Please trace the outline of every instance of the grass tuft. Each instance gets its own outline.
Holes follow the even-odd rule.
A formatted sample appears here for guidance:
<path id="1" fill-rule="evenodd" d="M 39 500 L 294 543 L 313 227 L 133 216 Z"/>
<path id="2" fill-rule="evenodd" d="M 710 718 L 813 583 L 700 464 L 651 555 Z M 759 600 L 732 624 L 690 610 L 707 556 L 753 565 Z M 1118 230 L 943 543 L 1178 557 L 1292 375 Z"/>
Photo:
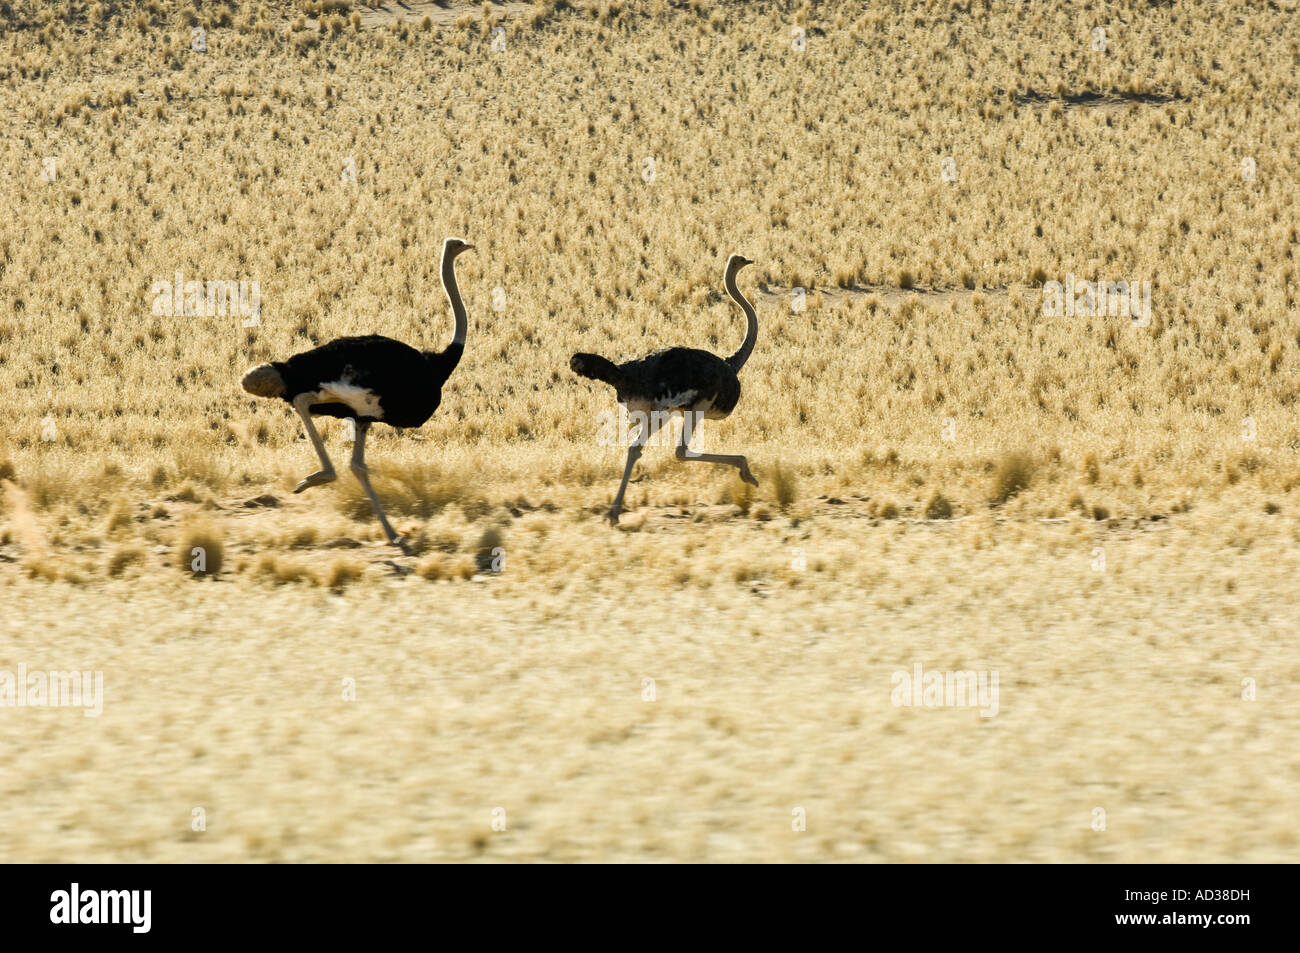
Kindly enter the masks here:
<path id="1" fill-rule="evenodd" d="M 364 575 L 365 566 L 354 559 L 346 557 L 338 557 L 330 566 L 326 576 L 326 584 L 329 589 L 335 592 L 342 592 L 348 585 L 361 579 Z"/>
<path id="2" fill-rule="evenodd" d="M 776 501 L 783 510 L 791 505 L 796 500 L 798 492 L 797 478 L 794 469 L 778 461 L 773 467 L 771 473 L 771 480 Z"/>
<path id="3" fill-rule="evenodd" d="M 144 562 L 146 553 L 143 548 L 134 544 L 124 544 L 114 549 L 107 562 L 106 570 L 108 575 L 115 578 L 121 576 L 130 567 Z"/>
<path id="4" fill-rule="evenodd" d="M 949 500 L 940 493 L 936 491 L 930 498 L 925 507 L 925 518 L 932 520 L 947 520 L 952 518 L 953 508 Z"/>
<path id="5" fill-rule="evenodd" d="M 382 473 L 371 472 L 371 482 L 389 518 L 412 518 L 426 520 L 434 516 L 451 504 L 463 500 L 466 494 L 466 482 L 458 472 L 443 470 L 434 465 L 419 463 L 415 464 L 387 464 Z M 349 479 L 341 481 L 338 492 L 338 506 L 349 518 L 359 521 L 368 521 L 374 518 L 369 500 L 356 480 Z"/>
<path id="6" fill-rule="evenodd" d="M 738 508 L 740 515 L 744 516 L 749 514 L 755 499 L 755 487 L 741 480 L 738 475 L 733 474 L 725 496 L 724 502 L 729 502 Z"/>
<path id="7" fill-rule="evenodd" d="M 994 478 L 990 503 L 995 506 L 1002 505 L 1026 489 L 1031 484 L 1034 472 L 1034 464 L 1030 455 L 1024 452 L 1015 451 L 1004 454 L 998 464 Z"/>
<path id="8" fill-rule="evenodd" d="M 504 557 L 504 539 L 501 530 L 497 527 L 489 527 L 481 535 L 475 548 L 475 560 L 477 572 L 492 572 L 499 557 Z"/>
<path id="9" fill-rule="evenodd" d="M 224 559 L 224 547 L 221 539 L 211 525 L 204 523 L 200 523 L 188 527 L 183 531 L 177 551 L 178 564 L 182 572 L 196 578 L 215 578 L 221 571 Z"/>

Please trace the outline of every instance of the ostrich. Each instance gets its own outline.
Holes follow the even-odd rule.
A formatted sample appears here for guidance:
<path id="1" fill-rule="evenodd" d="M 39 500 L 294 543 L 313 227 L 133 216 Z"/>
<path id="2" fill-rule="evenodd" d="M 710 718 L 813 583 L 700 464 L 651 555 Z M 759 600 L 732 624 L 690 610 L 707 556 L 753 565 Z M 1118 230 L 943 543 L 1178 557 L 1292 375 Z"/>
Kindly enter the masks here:
<path id="1" fill-rule="evenodd" d="M 639 414 L 637 433 L 630 444 L 622 480 L 607 517 L 611 523 L 617 525 L 630 475 L 647 439 L 659 429 L 664 412 L 683 411 L 682 433 L 675 454 L 679 461 L 693 460 L 737 467 L 741 479 L 757 487 L 745 456 L 701 453 L 688 449 L 696 420 L 727 418 L 736 406 L 741 392 L 738 374 L 754 348 L 759 328 L 754 307 L 737 289 L 736 274 L 753 261 L 734 253 L 727 261 L 724 277 L 725 291 L 747 316 L 747 331 L 740 349 L 725 360 L 707 351 L 676 346 L 618 365 L 597 354 L 574 353 L 569 366 L 576 374 L 614 386 L 618 402 L 629 412 Z"/>
<path id="2" fill-rule="evenodd" d="M 323 466 L 297 484 L 295 493 L 336 480 L 336 473 L 313 422 L 312 414 L 354 419 L 356 432 L 350 467 L 365 492 L 390 544 L 406 550 L 391 526 L 370 483 L 364 457 L 365 438 L 371 424 L 379 421 L 398 428 L 423 426 L 440 404 L 442 387 L 462 357 L 468 319 L 456 282 L 454 263 L 457 256 L 475 246 L 451 236 L 444 241 L 441 260 L 441 281 L 456 323 L 452 343 L 442 352 L 422 351 L 380 335 L 342 337 L 283 361 L 251 367 L 242 378 L 242 389 L 258 397 L 282 398 L 295 408 Z"/>

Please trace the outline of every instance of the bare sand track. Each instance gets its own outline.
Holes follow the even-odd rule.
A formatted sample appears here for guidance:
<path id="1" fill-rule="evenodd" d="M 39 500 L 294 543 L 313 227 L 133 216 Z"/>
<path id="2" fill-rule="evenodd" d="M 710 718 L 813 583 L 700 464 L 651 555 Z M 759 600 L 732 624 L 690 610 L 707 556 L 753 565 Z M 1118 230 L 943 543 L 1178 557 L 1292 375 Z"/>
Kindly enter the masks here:
<path id="1" fill-rule="evenodd" d="M 1295 524 L 1268 529 L 1244 546 L 1226 546 L 1189 516 L 1140 531 L 1059 524 L 910 526 L 854 520 L 715 524 L 722 545 L 710 560 L 682 555 L 693 535 L 651 519 L 639 534 L 605 533 L 568 572 L 543 581 L 530 571 L 527 552 L 500 574 L 441 584 L 381 569 L 387 548 L 369 543 L 359 551 L 378 570 L 342 595 L 299 584 L 250 591 L 236 581 L 66 588 L 53 601 L 42 582 L 8 580 L 2 670 L 92 668 L 105 673 L 102 717 L 65 709 L 0 709 L 0 748 L 13 768 L 0 778 L 0 856 L 39 861 L 427 861 L 431 860 L 1284 861 L 1295 859 L 1299 736 L 1292 700 L 1300 669 L 1294 649 Z M 895 706 L 895 672 L 974 670 L 998 673 L 997 709 Z M 741 548 L 760 569 L 739 583 L 725 554 Z M 679 554 L 651 571 L 642 561 L 666 549 Z M 1257 700 L 1243 700 L 1243 679 L 1255 679 Z M 675 586 L 656 583 L 661 571 L 686 580 Z M 195 808 L 204 811 L 206 831 L 192 830 Z M 1107 553 L 1106 571 L 1093 568 L 1098 546 Z M 789 571 L 799 547 L 807 569 Z"/>
<path id="2" fill-rule="evenodd" d="M 389 26 L 394 20 L 418 24 L 427 17 L 435 24 L 442 26 L 452 25 L 463 16 L 481 17 L 484 3 L 471 0 L 440 0 L 436 2 L 413 2 L 405 3 L 392 0 L 373 7 L 358 7 L 362 25 L 368 28 Z M 526 2 L 501 2 L 495 0 L 488 4 L 494 18 L 511 19 L 524 16 L 533 6 Z"/>

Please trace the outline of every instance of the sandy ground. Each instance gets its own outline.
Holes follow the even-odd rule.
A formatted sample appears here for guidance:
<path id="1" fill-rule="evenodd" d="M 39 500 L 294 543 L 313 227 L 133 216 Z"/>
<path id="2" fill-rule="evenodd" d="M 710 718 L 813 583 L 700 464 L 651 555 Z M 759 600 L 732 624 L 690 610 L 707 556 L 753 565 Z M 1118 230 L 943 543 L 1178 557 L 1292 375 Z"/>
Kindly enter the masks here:
<path id="1" fill-rule="evenodd" d="M 395 20 L 412 21 L 417 24 L 427 17 L 435 24 L 443 26 L 455 23 L 461 17 L 467 15 L 481 18 L 484 4 L 459 0 L 442 0 L 438 2 L 397 2 L 393 0 L 371 8 L 358 8 L 362 23 L 366 28 L 387 26 Z M 498 2 L 488 4 L 494 17 L 506 19 L 521 17 L 530 11 L 532 4 L 525 2 Z"/>
<path id="2" fill-rule="evenodd" d="M 1071 522 L 915 524 L 814 520 L 806 535 L 808 571 L 787 584 L 763 586 L 697 576 L 673 590 L 589 571 L 528 578 L 523 572 L 441 584 L 395 573 L 338 595 L 311 587 L 237 588 L 244 583 L 163 581 L 68 586 L 27 580 L 8 568 L 1 671 L 80 668 L 104 672 L 102 716 L 64 708 L 0 708 L 0 855 L 11 861 L 917 861 L 1285 861 L 1295 859 L 1300 772 L 1294 584 L 1300 561 L 1295 523 L 1261 517 L 1234 541 L 1190 516 L 1109 530 Z M 927 670 L 998 672 L 997 709 L 895 706 L 892 675 L 919 664 Z M 816 556 L 831 530 L 860 540 L 859 584 L 843 584 Z M 739 547 L 780 546 L 781 519 L 765 524 L 720 524 L 706 530 Z M 648 524 L 641 535 L 613 534 L 612 552 L 636 539 L 677 547 L 683 536 Z M 1243 679 L 1255 680 L 1257 699 L 1243 700 Z"/>

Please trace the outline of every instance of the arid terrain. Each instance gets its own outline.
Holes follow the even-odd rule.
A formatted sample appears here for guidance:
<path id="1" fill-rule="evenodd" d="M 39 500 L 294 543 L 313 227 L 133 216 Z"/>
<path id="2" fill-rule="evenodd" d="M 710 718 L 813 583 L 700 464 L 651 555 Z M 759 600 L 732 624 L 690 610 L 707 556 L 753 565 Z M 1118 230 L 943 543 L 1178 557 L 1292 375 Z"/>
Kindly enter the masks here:
<path id="1" fill-rule="evenodd" d="M 1175 4 L 558 2 L 527 3 L 0 2 L 0 391 L 0 758 L 0 859 L 12 861 L 1292 862 L 1300 820 L 1300 315 L 1297 310 L 1300 11 L 1295 2 Z M 366 450 L 376 487 L 410 554 L 388 546 L 353 475 L 346 422 L 320 423 L 339 481 L 293 494 L 318 462 L 290 405 L 241 392 L 242 371 L 345 335 L 377 333 L 436 350 L 452 337 L 438 254 L 451 234 L 476 245 L 456 266 L 470 321 L 465 351 L 433 419 L 419 429 L 374 428 Z M 750 489 L 731 469 L 674 459 L 671 434 L 646 448 L 616 529 L 605 521 L 626 448 L 603 437 L 615 392 L 569 370 L 577 350 L 622 361 L 671 344 L 734 352 L 746 325 L 721 285 L 728 254 L 753 258 L 739 285 L 757 306 L 761 331 L 733 415 L 701 426 L 697 450 L 746 454 L 761 485 Z M 916 671 L 973 674 L 992 696 L 907 694 Z M 74 705 L 45 689 L 75 670 L 103 689 Z"/>

